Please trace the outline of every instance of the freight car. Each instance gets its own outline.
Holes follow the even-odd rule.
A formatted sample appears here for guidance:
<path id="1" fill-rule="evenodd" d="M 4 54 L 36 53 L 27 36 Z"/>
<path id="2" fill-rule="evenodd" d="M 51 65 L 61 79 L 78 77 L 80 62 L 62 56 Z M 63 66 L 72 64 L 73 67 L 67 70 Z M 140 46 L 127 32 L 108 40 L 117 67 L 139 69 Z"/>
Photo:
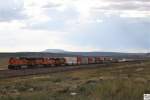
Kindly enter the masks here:
<path id="1" fill-rule="evenodd" d="M 77 65 L 77 57 L 64 57 L 66 65 Z"/>
<path id="2" fill-rule="evenodd" d="M 88 57 L 88 64 L 94 64 L 95 62 L 95 57 Z"/>
<path id="3" fill-rule="evenodd" d="M 95 57 L 95 63 L 99 64 L 97 63 L 103 63 L 105 59 L 103 58 L 105 57 Z"/>
<path id="4" fill-rule="evenodd" d="M 15 69 L 30 68 L 45 67 L 52 67 L 56 66 L 69 65 L 74 65 L 89 64 L 96 64 L 110 62 L 112 61 L 112 58 L 110 57 L 85 57 L 79 56 L 77 57 L 56 57 L 58 58 L 50 57 L 43 57 L 39 58 L 29 57 L 11 57 L 9 60 L 8 70 L 9 69 Z"/>

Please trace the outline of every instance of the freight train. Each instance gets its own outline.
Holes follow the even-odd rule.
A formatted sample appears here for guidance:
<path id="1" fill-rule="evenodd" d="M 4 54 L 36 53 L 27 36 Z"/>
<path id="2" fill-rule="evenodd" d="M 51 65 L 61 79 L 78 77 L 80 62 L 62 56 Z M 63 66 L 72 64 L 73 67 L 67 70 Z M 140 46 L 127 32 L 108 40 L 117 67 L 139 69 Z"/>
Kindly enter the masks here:
<path id="1" fill-rule="evenodd" d="M 45 67 L 64 66 L 75 65 L 90 64 L 94 64 L 107 63 L 115 61 L 110 57 L 83 57 L 79 56 L 77 57 L 38 57 L 40 58 L 36 57 L 11 57 L 9 60 L 8 70 L 9 69 L 13 69 L 18 70 L 16 69 L 30 68 Z"/>

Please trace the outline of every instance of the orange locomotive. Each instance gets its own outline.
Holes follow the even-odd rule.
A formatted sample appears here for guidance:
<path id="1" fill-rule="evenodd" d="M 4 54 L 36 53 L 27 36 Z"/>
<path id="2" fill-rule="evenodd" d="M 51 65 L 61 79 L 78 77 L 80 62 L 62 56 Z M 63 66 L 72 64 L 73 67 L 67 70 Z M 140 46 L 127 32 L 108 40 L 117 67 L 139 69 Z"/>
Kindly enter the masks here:
<path id="1" fill-rule="evenodd" d="M 37 58 L 29 57 L 31 58 L 27 57 L 19 57 L 21 58 L 15 57 L 11 57 L 9 60 L 8 70 L 9 69 L 14 69 L 29 68 L 39 67 L 42 66 L 42 67 L 45 66 L 43 67 L 53 66 L 65 64 L 65 59 L 61 58 Z"/>

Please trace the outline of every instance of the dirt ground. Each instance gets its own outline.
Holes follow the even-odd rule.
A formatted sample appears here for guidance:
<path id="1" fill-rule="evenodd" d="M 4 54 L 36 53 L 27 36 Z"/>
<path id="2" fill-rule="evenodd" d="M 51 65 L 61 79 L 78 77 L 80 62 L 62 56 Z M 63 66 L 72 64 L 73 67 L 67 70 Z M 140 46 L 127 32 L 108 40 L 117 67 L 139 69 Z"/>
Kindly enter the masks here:
<path id="1" fill-rule="evenodd" d="M 7 69 L 8 63 L 8 58 L 0 58 L 0 70 Z"/>

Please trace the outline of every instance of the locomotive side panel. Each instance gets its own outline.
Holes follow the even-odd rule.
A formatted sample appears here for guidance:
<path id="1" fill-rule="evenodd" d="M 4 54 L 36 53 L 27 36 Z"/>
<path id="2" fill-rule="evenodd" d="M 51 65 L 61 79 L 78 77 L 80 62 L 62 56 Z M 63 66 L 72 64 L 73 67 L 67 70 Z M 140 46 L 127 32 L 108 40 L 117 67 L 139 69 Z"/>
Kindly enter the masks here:
<path id="1" fill-rule="evenodd" d="M 26 59 L 22 59 L 15 57 L 17 58 L 11 57 L 9 60 L 8 70 L 9 69 L 20 69 L 22 65 L 23 66 L 26 66 L 28 62 Z"/>
<path id="2" fill-rule="evenodd" d="M 55 64 L 55 59 L 53 58 L 44 58 L 43 61 L 43 65 L 46 66 L 55 66 L 56 62 Z"/>
<path id="3" fill-rule="evenodd" d="M 55 58 L 55 64 L 56 66 L 65 65 L 66 63 L 66 62 L 65 58 Z"/>

